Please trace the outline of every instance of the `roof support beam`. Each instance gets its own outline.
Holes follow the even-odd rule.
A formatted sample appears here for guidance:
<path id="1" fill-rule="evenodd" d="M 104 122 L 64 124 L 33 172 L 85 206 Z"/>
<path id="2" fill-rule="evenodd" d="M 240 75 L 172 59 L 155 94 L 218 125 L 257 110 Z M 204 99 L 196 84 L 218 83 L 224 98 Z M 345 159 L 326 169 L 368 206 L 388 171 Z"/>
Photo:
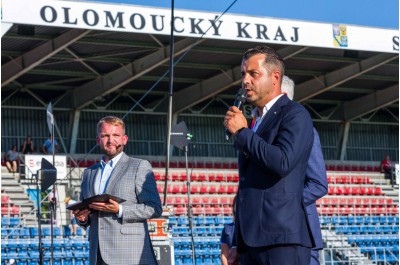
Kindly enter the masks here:
<path id="1" fill-rule="evenodd" d="M 159 49 L 155 52 L 113 71 L 90 82 L 82 86 L 77 88 L 72 91 L 72 97 L 70 101 L 75 109 L 80 109 L 88 105 L 94 98 L 108 94 L 116 90 L 161 65 L 165 63 L 170 59 L 169 46 Z M 174 57 L 183 53 L 192 47 L 202 42 L 195 39 L 187 38 L 175 43 L 175 52 Z M 85 90 L 85 94 L 81 92 Z"/>
<path id="2" fill-rule="evenodd" d="M 344 103 L 344 120 L 350 120 L 350 121 L 367 114 L 371 112 L 375 111 L 391 104 L 399 100 L 399 84 L 397 84 L 387 88 L 351 101 Z"/>
<path id="3" fill-rule="evenodd" d="M 39 46 L 8 62 L 1 67 L 2 78 L 2 87 L 8 84 L 35 67 L 55 54 L 64 49 L 79 39 L 87 35 L 91 31 L 79 29 L 72 29 L 51 40 L 50 40 Z"/>
<path id="4" fill-rule="evenodd" d="M 174 94 L 174 98 L 173 113 L 180 112 L 201 102 L 218 94 L 231 87 L 236 85 L 240 85 L 242 77 L 241 74 L 241 66 L 237 66 L 229 70 L 214 76 L 206 80 L 200 82 L 194 85 L 188 87 Z M 284 60 L 289 58 L 303 51 L 309 47 L 295 46 L 289 46 L 278 51 L 278 52 Z M 160 106 L 165 108 L 165 104 L 160 104 Z"/>
<path id="5" fill-rule="evenodd" d="M 399 55 L 397 54 L 382 53 L 352 64 L 327 74 L 315 78 L 305 82 L 296 86 L 296 92 L 294 98 L 294 100 L 298 102 L 302 102 L 317 95 L 322 93 L 347 81 L 351 79 L 361 75 L 367 72 L 391 61 L 399 57 Z"/>

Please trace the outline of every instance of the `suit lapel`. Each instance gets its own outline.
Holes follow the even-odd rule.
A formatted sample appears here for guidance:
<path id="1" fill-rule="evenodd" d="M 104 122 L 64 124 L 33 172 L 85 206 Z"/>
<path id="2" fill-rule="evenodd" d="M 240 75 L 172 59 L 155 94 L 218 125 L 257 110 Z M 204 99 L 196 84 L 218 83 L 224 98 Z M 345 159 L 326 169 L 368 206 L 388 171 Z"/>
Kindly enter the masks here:
<path id="1" fill-rule="evenodd" d="M 266 114 L 266 115 L 262 121 L 256 132 L 259 135 L 261 135 L 265 129 L 266 130 L 272 124 L 273 124 L 274 119 L 276 118 L 284 106 L 286 106 L 289 101 L 289 100 L 286 95 L 282 95 L 275 103 L 272 107 Z"/>

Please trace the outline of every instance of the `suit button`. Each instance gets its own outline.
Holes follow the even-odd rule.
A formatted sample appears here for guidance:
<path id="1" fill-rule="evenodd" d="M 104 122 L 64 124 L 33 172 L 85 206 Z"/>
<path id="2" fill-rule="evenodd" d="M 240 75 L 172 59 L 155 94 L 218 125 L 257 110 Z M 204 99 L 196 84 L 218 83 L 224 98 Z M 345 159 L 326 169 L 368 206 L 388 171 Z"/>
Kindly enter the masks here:
<path id="1" fill-rule="evenodd" d="M 241 179 L 240 177 L 240 181 L 244 181 L 245 179 L 243 176 Z"/>

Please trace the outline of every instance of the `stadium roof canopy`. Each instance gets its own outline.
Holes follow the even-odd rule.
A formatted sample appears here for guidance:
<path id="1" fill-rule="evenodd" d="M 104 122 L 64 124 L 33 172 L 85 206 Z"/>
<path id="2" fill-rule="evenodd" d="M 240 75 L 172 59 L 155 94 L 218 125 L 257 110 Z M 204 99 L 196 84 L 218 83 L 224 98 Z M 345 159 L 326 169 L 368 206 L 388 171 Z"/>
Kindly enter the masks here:
<path id="1" fill-rule="evenodd" d="M 175 10 L 174 51 L 175 64 L 173 82 L 174 98 L 173 113 L 178 113 L 198 104 L 206 104 L 210 98 L 232 98 L 241 84 L 240 62 L 243 52 L 249 48 L 261 44 L 266 44 L 278 51 L 285 61 L 287 75 L 296 82 L 295 99 L 303 104 L 312 112 L 314 119 L 348 121 L 359 119 L 379 110 L 389 111 L 398 123 L 399 77 L 399 35 L 397 30 L 274 19 L 226 14 L 221 16 L 215 13 L 180 10 Z M 23 97 L 32 97 L 46 105 L 52 100 L 54 108 L 65 109 L 102 108 L 115 100 L 136 101 L 143 96 L 140 106 L 147 111 L 167 112 L 168 103 L 170 48 L 170 10 L 161 8 L 68 1 L 32 0 L 2 0 L 2 106 L 7 105 L 7 99 L 17 94 Z"/>

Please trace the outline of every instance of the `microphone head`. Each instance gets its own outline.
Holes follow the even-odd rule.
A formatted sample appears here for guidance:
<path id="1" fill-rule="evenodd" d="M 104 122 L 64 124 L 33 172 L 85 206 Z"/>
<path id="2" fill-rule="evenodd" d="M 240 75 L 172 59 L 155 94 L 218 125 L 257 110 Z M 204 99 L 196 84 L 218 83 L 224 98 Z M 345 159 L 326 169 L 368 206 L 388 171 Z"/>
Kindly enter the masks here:
<path id="1" fill-rule="evenodd" d="M 240 109 L 242 108 L 247 99 L 247 91 L 242 86 L 238 91 L 235 98 L 234 105 Z"/>

